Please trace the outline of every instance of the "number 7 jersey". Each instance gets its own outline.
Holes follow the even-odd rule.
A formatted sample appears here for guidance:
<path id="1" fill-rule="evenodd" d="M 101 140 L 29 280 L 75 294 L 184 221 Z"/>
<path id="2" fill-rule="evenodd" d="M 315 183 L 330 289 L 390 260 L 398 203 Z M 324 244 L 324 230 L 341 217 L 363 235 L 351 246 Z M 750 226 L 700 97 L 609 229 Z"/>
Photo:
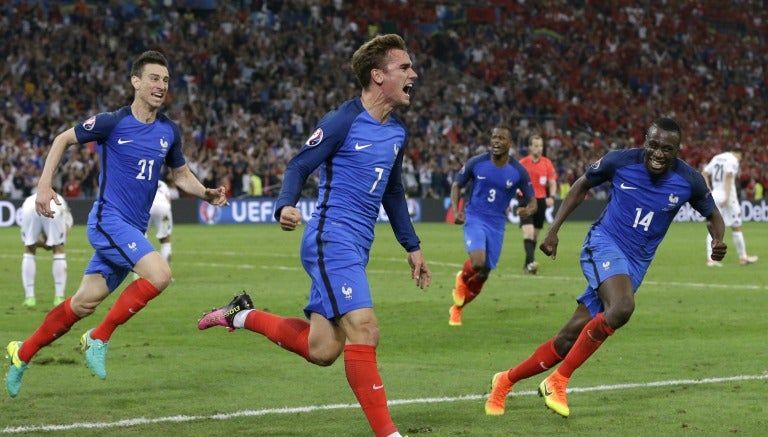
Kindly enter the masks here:
<path id="1" fill-rule="evenodd" d="M 75 126 L 75 133 L 79 143 L 97 142 L 96 149 L 100 156 L 99 190 L 97 198 L 89 216 L 89 224 L 95 220 L 99 223 L 103 215 L 116 215 L 143 232 L 146 231 L 150 210 L 161 174 L 161 170 L 164 163 L 171 168 L 176 168 L 186 164 L 181 149 L 181 138 L 178 126 L 165 115 L 159 113 L 153 123 L 142 123 L 133 116 L 130 107 L 126 106 L 114 112 L 100 113 Z"/>
<path id="2" fill-rule="evenodd" d="M 645 167 L 644 161 L 645 151 L 639 148 L 610 152 L 589 167 L 584 176 L 593 187 L 609 180 L 612 184 L 608 204 L 601 215 L 593 225 L 595 229 L 603 231 L 611 237 L 627 256 L 650 262 L 680 208 L 687 202 L 704 217 L 708 217 L 716 206 L 701 174 L 682 160 L 678 158 L 667 173 L 658 177 L 652 177 Z"/>

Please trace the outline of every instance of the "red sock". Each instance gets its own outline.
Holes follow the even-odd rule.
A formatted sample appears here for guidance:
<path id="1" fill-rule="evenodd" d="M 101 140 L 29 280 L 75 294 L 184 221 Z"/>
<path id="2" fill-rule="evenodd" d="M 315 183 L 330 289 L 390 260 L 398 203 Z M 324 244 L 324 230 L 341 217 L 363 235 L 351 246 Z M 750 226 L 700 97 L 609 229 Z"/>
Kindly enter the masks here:
<path id="1" fill-rule="evenodd" d="M 375 347 L 360 344 L 345 345 L 344 352 L 345 371 L 347 379 L 365 414 L 372 429 L 377 437 L 387 436 L 397 431 L 388 411 L 386 395 L 377 366 Z"/>
<path id="2" fill-rule="evenodd" d="M 481 282 L 476 279 L 476 271 L 472 268 L 470 259 L 467 259 L 464 264 L 462 272 L 462 279 L 467 286 L 468 292 L 465 298 L 464 306 L 476 298 L 480 293 L 485 282 Z"/>
<path id="3" fill-rule="evenodd" d="M 573 372 L 585 362 L 602 344 L 605 339 L 614 333 L 614 329 L 609 326 L 605 321 L 604 314 L 600 313 L 585 325 L 571 349 L 566 356 L 557 371 L 561 375 L 566 378 L 570 378 Z"/>
<path id="4" fill-rule="evenodd" d="M 554 347 L 554 337 L 539 346 L 531 356 L 507 372 L 507 376 L 513 384 L 521 380 L 525 379 L 543 372 L 562 361 L 562 357 L 559 356 Z"/>
<path id="5" fill-rule="evenodd" d="M 283 317 L 262 311 L 254 310 L 249 312 L 244 322 L 244 328 L 254 332 L 260 333 L 279 346 L 287 350 L 298 354 L 309 362 L 309 353 L 308 338 L 310 327 L 309 323 L 305 320 L 297 318 L 289 318 Z"/>
<path id="6" fill-rule="evenodd" d="M 143 278 L 138 278 L 128 285 L 124 291 L 119 296 L 102 321 L 91 333 L 91 338 L 100 340 L 107 342 L 116 328 L 120 325 L 124 323 L 146 306 L 149 301 L 160 294 L 160 290 L 156 288 L 147 280 Z"/>
<path id="7" fill-rule="evenodd" d="M 71 328 L 80 318 L 71 310 L 70 303 L 72 298 L 70 297 L 63 302 L 51 310 L 46 316 L 43 322 L 38 328 L 28 339 L 24 340 L 21 348 L 18 353 L 21 360 L 29 364 L 32 357 L 41 349 L 54 341 L 68 332 Z"/>

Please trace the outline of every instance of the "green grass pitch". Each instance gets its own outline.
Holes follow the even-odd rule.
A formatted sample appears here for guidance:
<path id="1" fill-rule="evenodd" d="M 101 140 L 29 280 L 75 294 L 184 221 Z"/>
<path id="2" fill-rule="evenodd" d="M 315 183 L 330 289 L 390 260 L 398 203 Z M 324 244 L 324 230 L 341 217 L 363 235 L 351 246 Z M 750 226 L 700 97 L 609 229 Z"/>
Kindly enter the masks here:
<path id="1" fill-rule="evenodd" d="M 635 315 L 571 378 L 569 400 L 572 415 L 567 421 L 547 411 L 535 391 L 544 374 L 517 384 L 503 417 L 485 417 L 483 407 L 491 376 L 528 356 L 538 344 L 555 334 L 574 309 L 574 299 L 585 287 L 578 265 L 578 253 L 588 222 L 573 222 L 563 226 L 557 261 L 536 253 L 541 266 L 537 277 L 522 274 L 523 248 L 518 226 L 508 225 L 502 258 L 480 297 L 465 309 L 461 328 L 447 324 L 454 276 L 465 259 L 460 226 L 438 223 L 416 224 L 433 276 L 432 287 L 421 291 L 412 282 L 403 249 L 397 244 L 388 225 L 379 225 L 368 269 L 381 330 L 378 358 L 393 418 L 402 433 L 412 436 L 607 435 L 761 435 L 768 424 L 768 369 L 766 347 L 768 335 L 768 224 L 747 223 L 744 231 L 750 253 L 762 256 L 759 264 L 741 267 L 732 248 L 721 269 L 705 267 L 705 225 L 674 223 L 638 293 Z M 251 331 L 197 330 L 196 322 L 203 310 L 226 304 L 237 291 L 248 290 L 257 308 L 301 318 L 309 283 L 298 258 L 300 232 L 282 232 L 277 225 L 234 225 L 228 226 L 176 225 L 172 265 L 176 283 L 115 333 L 110 342 L 106 381 L 91 376 L 78 350 L 79 336 L 102 318 L 115 297 L 109 297 L 93 316 L 77 323 L 70 332 L 34 357 L 17 399 L 0 393 L 0 434 L 95 436 L 132 436 L 141 435 L 370 436 L 369 427 L 345 379 L 342 358 L 329 368 L 315 367 Z M 37 309 L 24 309 L 20 276 L 21 246 L 18 227 L 0 229 L 0 343 L 27 338 L 43 319 L 53 299 L 49 252 L 38 251 Z M 74 227 L 68 246 L 68 296 L 75 291 L 91 251 L 82 225 Z M 729 229 L 724 240 L 732 247 Z"/>

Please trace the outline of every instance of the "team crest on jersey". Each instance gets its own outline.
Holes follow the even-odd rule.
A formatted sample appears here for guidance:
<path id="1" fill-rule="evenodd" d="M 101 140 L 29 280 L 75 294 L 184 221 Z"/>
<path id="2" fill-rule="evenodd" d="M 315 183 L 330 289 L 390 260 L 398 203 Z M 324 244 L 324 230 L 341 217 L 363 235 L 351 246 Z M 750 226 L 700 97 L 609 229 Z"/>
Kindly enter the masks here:
<path id="1" fill-rule="evenodd" d="M 673 210 L 674 209 L 678 206 L 680 200 L 678 195 L 677 197 L 674 193 L 670 193 L 668 200 L 669 204 L 668 202 L 667 208 L 662 209 L 665 211 Z"/>
<path id="2" fill-rule="evenodd" d="M 350 300 L 352 297 L 352 293 L 353 291 L 351 286 L 348 286 L 346 283 L 342 285 L 341 290 L 341 291 L 344 296 L 346 300 Z"/>
<path id="3" fill-rule="evenodd" d="M 308 139 L 305 144 L 305 145 L 309 147 L 313 147 L 319 145 L 320 143 L 323 139 L 323 132 L 322 128 L 318 128 Z"/>
<path id="4" fill-rule="evenodd" d="M 92 116 L 85 121 L 84 121 L 82 125 L 85 130 L 90 131 L 92 130 L 95 125 L 96 117 Z"/>
<path id="5" fill-rule="evenodd" d="M 159 141 L 161 148 L 161 152 L 158 156 L 164 157 L 166 156 L 169 145 L 168 141 L 163 137 Z"/>
<path id="6" fill-rule="evenodd" d="M 592 169 L 597 170 L 599 168 L 602 159 L 600 159 L 592 164 L 591 167 Z"/>

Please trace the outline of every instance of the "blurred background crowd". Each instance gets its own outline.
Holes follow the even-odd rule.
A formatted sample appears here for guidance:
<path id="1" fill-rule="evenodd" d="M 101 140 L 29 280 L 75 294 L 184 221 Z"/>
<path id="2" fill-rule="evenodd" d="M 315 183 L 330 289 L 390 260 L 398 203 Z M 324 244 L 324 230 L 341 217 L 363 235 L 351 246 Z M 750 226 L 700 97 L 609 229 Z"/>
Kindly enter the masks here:
<path id="1" fill-rule="evenodd" d="M 32 193 L 54 135 L 96 113 L 114 110 L 132 101 L 129 77 L 130 61 L 147 48 L 163 51 L 171 63 L 171 88 L 165 112 L 181 125 L 185 155 L 192 170 L 208 186 L 226 185 L 231 196 L 276 196 L 287 161 L 296 153 L 323 114 L 360 92 L 348 65 L 353 49 L 376 33 L 400 33 L 408 42 L 419 77 L 409 106 L 397 112 L 409 127 L 410 138 L 402 179 L 410 196 L 444 198 L 457 171 L 468 158 L 485 150 L 492 127 L 502 123 L 514 128 L 517 159 L 525 155 L 528 136 L 536 129 L 545 137 L 545 153 L 556 165 L 562 194 L 592 161 L 612 149 L 642 146 L 645 127 L 660 115 L 673 115 L 684 128 L 682 157 L 699 169 L 716 153 L 736 146 L 744 150 L 739 186 L 743 199 L 759 200 L 768 178 L 768 10 L 765 1 L 749 0 L 555 0 L 413 1 L 403 0 L 185 1 L 0 1 L 0 53 L 6 62 L 0 63 L 0 197 L 21 198 Z M 97 190 L 98 161 L 92 143 L 69 147 L 56 181 L 58 192 L 70 198 L 91 198 Z M 305 194 L 312 197 L 317 179 L 309 179 Z M 590 194 L 598 199 L 606 195 L 605 187 L 598 187 Z"/>

